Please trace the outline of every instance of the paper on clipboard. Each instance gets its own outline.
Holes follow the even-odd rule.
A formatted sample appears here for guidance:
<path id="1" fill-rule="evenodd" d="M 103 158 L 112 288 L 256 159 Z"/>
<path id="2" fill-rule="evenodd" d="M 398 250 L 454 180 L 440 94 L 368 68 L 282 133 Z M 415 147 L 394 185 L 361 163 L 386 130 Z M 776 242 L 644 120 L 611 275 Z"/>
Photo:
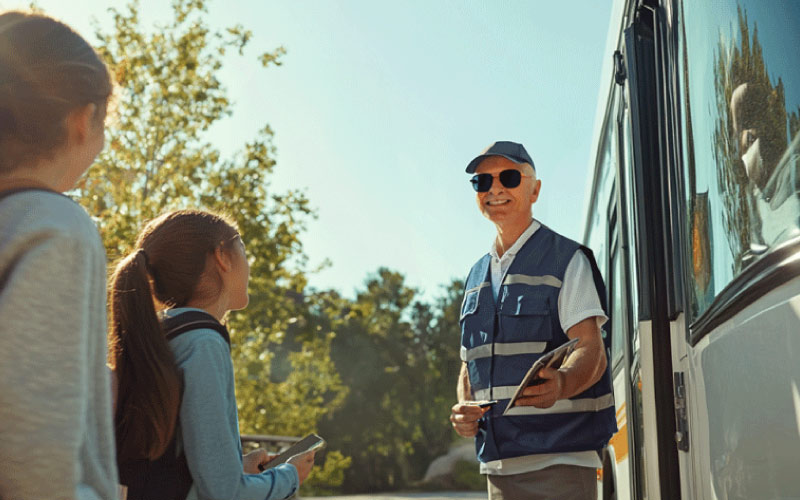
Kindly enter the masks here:
<path id="1" fill-rule="evenodd" d="M 504 410 L 502 415 L 506 415 L 520 396 L 525 388 L 528 387 L 535 378 L 540 369 L 547 367 L 560 367 L 564 360 L 573 350 L 579 339 L 575 338 L 544 354 L 534 363 L 525 375 Z"/>

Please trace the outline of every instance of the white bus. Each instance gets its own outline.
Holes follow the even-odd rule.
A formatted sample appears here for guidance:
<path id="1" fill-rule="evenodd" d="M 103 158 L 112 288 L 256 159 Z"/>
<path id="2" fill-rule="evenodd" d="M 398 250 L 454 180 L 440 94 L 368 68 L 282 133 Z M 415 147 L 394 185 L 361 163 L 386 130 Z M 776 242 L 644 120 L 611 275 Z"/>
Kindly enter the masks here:
<path id="1" fill-rule="evenodd" d="M 800 499 L 800 0 L 618 0 L 613 9 L 605 74 L 596 124 L 593 176 L 588 190 L 584 243 L 594 250 L 609 290 L 612 344 L 611 359 L 619 432 L 614 436 L 603 457 L 601 499 Z"/>

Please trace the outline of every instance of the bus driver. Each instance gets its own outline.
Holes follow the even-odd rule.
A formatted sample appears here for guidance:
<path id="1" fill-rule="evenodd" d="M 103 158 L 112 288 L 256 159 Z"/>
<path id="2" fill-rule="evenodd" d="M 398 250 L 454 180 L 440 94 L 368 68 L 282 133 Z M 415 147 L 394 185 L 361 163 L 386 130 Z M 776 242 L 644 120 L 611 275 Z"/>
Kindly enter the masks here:
<path id="1" fill-rule="evenodd" d="M 499 140 L 467 165 L 481 213 L 496 225 L 497 235 L 488 253 L 473 266 L 467 279 L 461 313 L 461 368 L 457 390 L 459 402 L 453 406 L 450 419 L 458 435 L 475 438 L 480 471 L 487 476 L 489 499 L 597 499 L 596 468 L 601 466 L 598 453 L 617 429 L 610 375 L 600 328 L 607 320 L 597 289 L 606 295 L 592 252 L 532 219 L 532 204 L 537 201 L 541 185 L 530 157 L 521 144 Z M 574 338 L 580 339 L 574 351 L 559 369 L 547 368 L 540 373 L 543 383 L 526 388 L 516 406 L 503 416 L 506 404 L 529 367 L 541 354 Z M 498 399 L 500 403 L 488 409 L 464 403 L 474 399 Z"/>

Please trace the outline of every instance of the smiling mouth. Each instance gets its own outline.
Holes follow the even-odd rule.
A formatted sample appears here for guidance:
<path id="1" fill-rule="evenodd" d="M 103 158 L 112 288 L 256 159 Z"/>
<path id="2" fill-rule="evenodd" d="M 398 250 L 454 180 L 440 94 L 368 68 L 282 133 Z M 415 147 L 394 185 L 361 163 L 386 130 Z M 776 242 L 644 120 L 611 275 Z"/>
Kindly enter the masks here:
<path id="1" fill-rule="evenodd" d="M 511 200 L 491 200 L 486 202 L 487 205 L 492 206 L 496 206 L 503 205 L 511 202 L 509 201 Z"/>

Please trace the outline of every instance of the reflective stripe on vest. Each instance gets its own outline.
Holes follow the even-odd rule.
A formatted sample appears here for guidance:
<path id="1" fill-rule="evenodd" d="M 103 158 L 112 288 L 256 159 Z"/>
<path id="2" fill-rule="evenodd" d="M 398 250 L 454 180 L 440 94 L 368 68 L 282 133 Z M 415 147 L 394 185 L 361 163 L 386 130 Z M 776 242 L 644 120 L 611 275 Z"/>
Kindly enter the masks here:
<path id="1" fill-rule="evenodd" d="M 547 342 L 517 342 L 515 343 L 494 343 L 494 355 L 499 356 L 507 356 L 525 354 L 541 354 L 546 350 Z M 462 361 L 469 361 L 477 359 L 491 357 L 492 355 L 492 344 L 486 344 L 470 349 L 461 346 L 461 357 Z"/>
<path id="2" fill-rule="evenodd" d="M 558 461 L 549 463 L 563 463 L 565 456 L 560 453 L 549 454 L 545 453 L 543 454 L 527 455 L 510 458 L 496 460 L 480 464 L 480 471 L 482 474 L 503 475 L 510 475 L 523 473 L 541 469 L 540 465 L 544 462 L 561 459 Z M 599 456 L 596 451 L 585 451 L 581 452 L 569 452 L 569 465 L 575 460 L 584 466 L 597 467 L 601 467 Z"/>
<path id="3" fill-rule="evenodd" d="M 481 290 L 483 288 L 491 285 L 491 283 L 487 281 L 485 281 L 474 287 L 470 289 L 465 292 L 465 297 L 471 293 L 477 291 Z"/>
<path id="4" fill-rule="evenodd" d="M 589 412 L 595 412 L 614 406 L 614 400 L 613 394 L 609 393 L 596 398 L 566 399 L 558 400 L 554 405 L 548 408 L 540 408 L 532 406 L 518 406 L 513 408 L 506 414 L 507 416 L 530 415 L 538 415 L 562 413 Z M 474 396 L 476 400 L 480 400 L 489 399 L 491 390 L 491 396 L 499 400 L 510 399 L 517 387 L 503 386 L 475 391 Z"/>
<path id="5" fill-rule="evenodd" d="M 508 274 L 503 281 L 503 285 L 522 284 L 533 286 L 549 286 L 557 288 L 561 288 L 562 284 L 562 281 L 555 277 L 550 275 L 538 276 L 533 276 L 521 274 Z"/>

